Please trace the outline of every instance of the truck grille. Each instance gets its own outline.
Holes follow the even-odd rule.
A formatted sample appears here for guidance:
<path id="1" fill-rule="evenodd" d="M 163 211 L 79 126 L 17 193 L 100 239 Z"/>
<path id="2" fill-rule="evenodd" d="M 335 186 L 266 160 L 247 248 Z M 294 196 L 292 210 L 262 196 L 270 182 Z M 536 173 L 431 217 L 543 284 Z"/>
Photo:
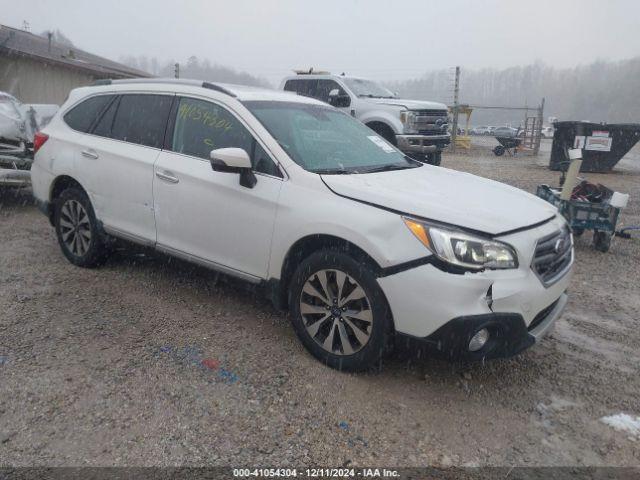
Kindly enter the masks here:
<path id="1" fill-rule="evenodd" d="M 447 134 L 448 122 L 447 110 L 437 110 L 425 109 L 423 110 L 416 110 L 412 111 L 416 114 L 414 126 L 417 128 L 418 134 L 427 136 L 442 135 Z"/>
<path id="2" fill-rule="evenodd" d="M 444 117 L 446 119 L 449 113 L 445 110 L 441 110 L 425 109 L 423 110 L 414 110 L 415 114 L 419 116 Z"/>
<path id="3" fill-rule="evenodd" d="M 553 284 L 563 276 L 571 265 L 573 258 L 573 248 L 571 235 L 568 226 L 553 233 L 538 240 L 535 251 L 532 268 L 545 286 Z"/>

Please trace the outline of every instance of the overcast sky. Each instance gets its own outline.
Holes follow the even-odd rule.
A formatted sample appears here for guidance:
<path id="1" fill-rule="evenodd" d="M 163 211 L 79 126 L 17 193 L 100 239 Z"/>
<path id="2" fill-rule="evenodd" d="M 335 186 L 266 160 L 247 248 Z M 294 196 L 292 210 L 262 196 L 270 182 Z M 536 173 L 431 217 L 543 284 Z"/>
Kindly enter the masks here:
<path id="1" fill-rule="evenodd" d="M 147 55 L 163 61 L 173 59 L 184 61 L 192 55 L 266 78 L 275 84 L 292 69 L 309 66 L 384 80 L 415 77 L 426 71 L 460 65 L 464 68 L 503 67 L 527 64 L 539 60 L 554 66 L 574 66 L 599 59 L 616 60 L 640 55 L 640 0 L 531 0 L 527 1 L 489 0 L 414 0 L 199 0 L 175 2 L 163 0 L 124 0 L 117 2 L 89 0 L 0 0 L 1 23 L 20 28 L 25 19 L 34 33 L 58 28 L 80 48 L 116 60 L 122 55 Z"/>

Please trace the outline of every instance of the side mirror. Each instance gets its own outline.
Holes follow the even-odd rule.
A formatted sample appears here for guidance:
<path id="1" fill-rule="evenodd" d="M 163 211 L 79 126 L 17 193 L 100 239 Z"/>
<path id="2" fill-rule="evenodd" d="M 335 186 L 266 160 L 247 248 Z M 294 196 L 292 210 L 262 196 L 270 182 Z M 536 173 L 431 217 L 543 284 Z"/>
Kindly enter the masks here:
<path id="1" fill-rule="evenodd" d="M 350 106 L 350 99 L 349 95 L 345 94 L 340 94 L 340 89 L 332 89 L 329 93 L 329 102 L 332 106 L 340 108 L 341 107 L 346 107 Z"/>
<path id="2" fill-rule="evenodd" d="M 211 166 L 214 171 L 230 173 L 240 173 L 240 185 L 249 188 L 253 188 L 258 181 L 253 172 L 250 158 L 246 151 L 241 148 L 221 148 L 210 151 L 210 160 Z"/>

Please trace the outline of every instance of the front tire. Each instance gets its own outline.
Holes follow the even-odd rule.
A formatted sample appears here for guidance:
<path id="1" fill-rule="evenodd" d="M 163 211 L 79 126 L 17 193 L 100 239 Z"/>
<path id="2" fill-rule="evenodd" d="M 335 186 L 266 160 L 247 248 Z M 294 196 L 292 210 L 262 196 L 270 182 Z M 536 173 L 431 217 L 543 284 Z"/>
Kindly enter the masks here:
<path id="1" fill-rule="evenodd" d="M 300 264 L 293 276 L 289 292 L 289 304 L 294 330 L 307 350 L 320 361 L 336 369 L 346 371 L 363 371 L 378 365 L 388 346 L 392 331 L 392 322 L 387 302 L 372 270 L 362 262 L 358 262 L 346 254 L 333 250 L 322 250 L 311 255 Z"/>
<path id="2" fill-rule="evenodd" d="M 54 203 L 54 224 L 59 244 L 65 257 L 73 264 L 81 267 L 90 268 L 100 265 L 106 260 L 107 252 L 103 235 L 99 228 L 91 203 L 85 192 L 78 188 L 72 187 L 63 191 Z"/>

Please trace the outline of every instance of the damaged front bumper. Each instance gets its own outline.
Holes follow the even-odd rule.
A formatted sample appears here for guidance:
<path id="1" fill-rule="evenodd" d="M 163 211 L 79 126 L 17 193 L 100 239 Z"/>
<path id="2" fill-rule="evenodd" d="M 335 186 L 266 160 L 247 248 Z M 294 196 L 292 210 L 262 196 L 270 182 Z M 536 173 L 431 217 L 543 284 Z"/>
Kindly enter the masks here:
<path id="1" fill-rule="evenodd" d="M 498 358 L 509 358 L 532 346 L 547 334 L 552 328 L 565 309 L 568 299 L 567 293 L 563 293 L 556 301 L 538 313 L 532 322 L 527 326 L 522 315 L 515 313 L 495 313 L 458 317 L 448 322 L 429 336 L 422 338 L 404 334 L 399 334 L 399 342 L 409 346 L 424 348 L 433 356 L 450 361 L 477 361 Z M 470 342 L 475 335 L 483 329 L 489 331 L 489 339 L 483 347 L 475 351 L 469 349 Z"/>
<path id="2" fill-rule="evenodd" d="M 30 170 L 32 163 L 32 158 L 28 155 L 28 151 L 23 147 L 3 148 L 7 145 L 0 145 L 0 186 L 23 187 L 31 184 L 31 179 Z"/>
<path id="3" fill-rule="evenodd" d="M 515 248 L 519 256 L 519 268 L 512 269 L 457 273 L 448 272 L 438 267 L 437 263 L 430 262 L 378 278 L 378 282 L 386 297 L 392 314 L 396 331 L 401 338 L 417 340 L 448 359 L 474 359 L 504 357 L 514 355 L 534 344 L 548 332 L 562 312 L 567 302 L 566 292 L 570 283 L 573 262 L 569 264 L 552 283 L 541 281 L 533 267 L 533 256 L 539 241 L 567 227 L 563 218 L 557 217 L 541 226 L 497 237 Z M 473 353 L 469 347 L 470 339 L 483 328 L 488 328 L 490 341 L 485 348 Z"/>

